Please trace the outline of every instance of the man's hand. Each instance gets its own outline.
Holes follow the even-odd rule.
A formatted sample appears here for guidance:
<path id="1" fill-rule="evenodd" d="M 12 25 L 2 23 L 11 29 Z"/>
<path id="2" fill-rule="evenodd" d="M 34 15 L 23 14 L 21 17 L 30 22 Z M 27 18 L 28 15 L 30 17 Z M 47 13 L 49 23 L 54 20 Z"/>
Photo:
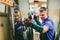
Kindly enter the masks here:
<path id="1" fill-rule="evenodd" d="M 50 29 L 46 26 L 44 26 L 43 29 L 42 33 L 44 33 L 48 31 Z"/>

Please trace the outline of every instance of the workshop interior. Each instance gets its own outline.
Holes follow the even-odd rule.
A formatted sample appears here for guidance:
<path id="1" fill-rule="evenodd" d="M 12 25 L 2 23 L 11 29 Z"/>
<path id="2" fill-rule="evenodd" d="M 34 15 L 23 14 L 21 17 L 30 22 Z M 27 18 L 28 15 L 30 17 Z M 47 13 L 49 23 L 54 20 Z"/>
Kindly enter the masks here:
<path id="1" fill-rule="evenodd" d="M 21 14 L 21 17 L 24 18 L 28 18 L 29 15 L 27 14 L 34 15 L 34 12 L 38 13 L 37 14 L 38 16 L 39 14 L 38 15 L 39 10 L 42 6 L 43 7 L 47 8 L 47 11 L 48 15 L 54 23 L 54 32 L 55 32 L 54 36 L 54 40 L 60 40 L 60 0 L 0 0 L 0 40 L 15 40 L 15 34 L 16 30 L 15 32 L 14 19 L 14 12 L 15 10 L 19 10 Z M 28 26 L 27 29 L 24 30 L 26 31 L 22 32 L 25 34 L 21 34 L 24 36 L 24 40 L 40 40 L 40 33 L 34 29 L 33 29 L 29 27 Z M 27 26 L 23 26 L 25 27 L 26 28 L 26 27 Z"/>

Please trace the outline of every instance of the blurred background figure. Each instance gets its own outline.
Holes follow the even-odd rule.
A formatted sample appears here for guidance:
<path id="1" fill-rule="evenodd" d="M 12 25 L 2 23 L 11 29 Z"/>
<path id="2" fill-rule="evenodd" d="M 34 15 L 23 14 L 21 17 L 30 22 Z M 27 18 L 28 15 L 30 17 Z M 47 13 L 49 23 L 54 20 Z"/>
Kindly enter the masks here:
<path id="1" fill-rule="evenodd" d="M 21 15 L 19 11 L 20 10 L 15 10 L 14 13 L 14 23 L 15 33 L 15 37 L 14 35 L 15 39 L 16 40 L 27 40 L 23 37 L 25 37 L 24 34 L 24 25 L 22 20 Z"/>

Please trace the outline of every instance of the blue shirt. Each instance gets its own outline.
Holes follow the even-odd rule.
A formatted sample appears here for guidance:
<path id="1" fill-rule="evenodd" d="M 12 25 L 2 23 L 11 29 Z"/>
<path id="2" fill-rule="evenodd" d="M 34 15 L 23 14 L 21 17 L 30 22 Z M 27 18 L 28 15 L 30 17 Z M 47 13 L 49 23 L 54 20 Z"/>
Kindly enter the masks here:
<path id="1" fill-rule="evenodd" d="M 47 17 L 42 23 L 43 28 L 45 26 L 46 26 L 50 29 L 45 33 L 43 34 L 45 35 L 41 34 L 42 38 L 47 38 L 45 39 L 48 40 L 53 40 L 54 32 L 54 24 L 52 20 L 51 21 L 49 17 Z M 42 35 L 43 35 L 43 36 L 42 37 Z M 44 37 L 44 36 L 45 36 L 46 37 Z"/>

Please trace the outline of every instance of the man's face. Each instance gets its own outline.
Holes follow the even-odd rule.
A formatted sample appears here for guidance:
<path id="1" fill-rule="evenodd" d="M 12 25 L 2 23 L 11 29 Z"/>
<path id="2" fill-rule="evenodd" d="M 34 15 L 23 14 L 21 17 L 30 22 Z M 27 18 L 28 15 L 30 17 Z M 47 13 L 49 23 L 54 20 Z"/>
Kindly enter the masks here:
<path id="1" fill-rule="evenodd" d="M 47 18 L 47 12 L 45 11 L 41 12 L 40 13 L 40 18 L 43 20 Z"/>
<path id="2" fill-rule="evenodd" d="M 14 13 L 14 19 L 17 21 L 19 21 L 20 17 L 20 13 Z"/>

